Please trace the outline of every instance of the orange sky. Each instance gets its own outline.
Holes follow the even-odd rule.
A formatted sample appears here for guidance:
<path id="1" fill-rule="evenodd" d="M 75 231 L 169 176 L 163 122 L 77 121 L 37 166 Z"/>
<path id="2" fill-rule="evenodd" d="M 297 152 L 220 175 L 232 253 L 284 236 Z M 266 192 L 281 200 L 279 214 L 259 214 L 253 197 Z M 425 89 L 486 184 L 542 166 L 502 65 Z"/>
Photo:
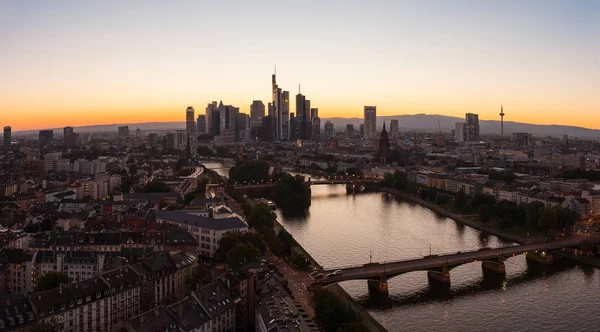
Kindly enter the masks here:
<path id="1" fill-rule="evenodd" d="M 362 117 L 363 105 L 377 105 L 378 115 L 427 113 L 463 117 L 466 112 L 479 113 L 481 119 L 498 119 L 500 104 L 505 106 L 505 120 L 541 124 L 558 124 L 600 129 L 600 22 L 597 18 L 600 7 L 598 2 L 545 2 L 542 7 L 536 1 L 476 2 L 464 0 L 406 2 L 402 1 L 352 2 L 275 3 L 226 0 L 181 3 L 128 1 L 66 2 L 49 0 L 35 3 L 18 1 L 3 3 L 0 11 L 0 126 L 9 125 L 18 130 L 101 124 L 184 121 L 185 108 L 191 104 L 199 114 L 213 100 L 235 105 L 247 113 L 253 99 L 269 102 L 273 67 L 277 64 L 279 86 L 291 94 L 290 111 L 295 111 L 294 97 L 300 84 L 312 107 L 318 107 L 321 117 Z M 222 16 L 205 13 L 227 13 L 227 24 L 223 24 Z"/>

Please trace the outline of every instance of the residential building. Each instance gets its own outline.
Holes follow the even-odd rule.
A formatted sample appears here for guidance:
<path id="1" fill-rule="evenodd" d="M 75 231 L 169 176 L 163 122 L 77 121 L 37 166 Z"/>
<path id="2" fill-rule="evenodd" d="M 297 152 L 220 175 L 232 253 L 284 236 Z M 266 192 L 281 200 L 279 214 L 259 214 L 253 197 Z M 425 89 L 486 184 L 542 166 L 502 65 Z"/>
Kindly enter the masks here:
<path id="1" fill-rule="evenodd" d="M 399 132 L 399 123 L 397 119 L 391 119 L 390 122 L 390 136 L 393 138 L 397 137 L 397 136 Z"/>
<path id="2" fill-rule="evenodd" d="M 328 121 L 325 123 L 324 130 L 325 139 L 331 139 L 335 137 L 335 135 L 334 124 L 329 121 Z"/>
<path id="3" fill-rule="evenodd" d="M 125 138 L 129 137 L 130 133 L 129 128 L 128 126 L 119 126 L 118 129 L 118 137 L 121 138 Z"/>
<path id="4" fill-rule="evenodd" d="M 9 151 L 11 147 L 12 135 L 12 128 L 9 126 L 5 126 L 3 132 L 3 145 L 4 151 Z"/>
<path id="5" fill-rule="evenodd" d="M 197 124 L 195 120 L 195 109 L 191 106 L 186 107 L 186 131 L 185 146 L 186 150 L 190 152 L 192 156 L 197 154 Z"/>
<path id="6" fill-rule="evenodd" d="M 54 130 L 40 130 L 38 135 L 38 139 L 39 149 L 43 149 L 47 146 L 53 143 Z"/>
<path id="7" fill-rule="evenodd" d="M 216 219 L 186 213 L 179 211 L 154 211 L 155 222 L 176 225 L 190 233 L 198 243 L 198 247 L 197 254 L 209 257 L 214 257 L 215 253 L 219 246 L 219 242 L 223 236 L 236 233 L 243 233 L 248 231 L 248 225 L 242 218 L 236 215 L 232 217 Z"/>

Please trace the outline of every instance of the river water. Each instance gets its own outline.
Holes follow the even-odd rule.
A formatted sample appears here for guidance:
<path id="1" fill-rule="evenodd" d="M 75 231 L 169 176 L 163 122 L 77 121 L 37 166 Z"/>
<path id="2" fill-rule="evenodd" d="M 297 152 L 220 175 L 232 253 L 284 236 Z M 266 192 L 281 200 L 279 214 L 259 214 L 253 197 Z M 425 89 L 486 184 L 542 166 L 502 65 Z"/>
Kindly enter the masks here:
<path id="1" fill-rule="evenodd" d="M 507 275 L 504 280 L 491 282 L 482 277 L 481 263 L 471 263 L 451 269 L 451 287 L 449 292 L 430 290 L 425 272 L 413 272 L 389 279 L 389 296 L 370 295 L 365 280 L 343 282 L 341 286 L 390 331 L 600 331 L 600 316 L 594 312 L 600 307 L 600 272 L 595 269 L 576 265 L 561 268 L 545 269 L 529 265 L 522 254 L 505 261 Z M 430 210 L 417 205 L 397 201 L 379 193 L 347 195 L 343 185 L 312 186 L 312 204 L 306 219 L 285 219 L 278 213 L 278 220 L 320 264 L 327 268 L 368 263 L 370 259 L 379 262 L 415 258 L 430 254 L 453 253 L 481 248 L 515 245 L 504 242 L 493 236 L 484 236 L 478 231 L 458 224 L 450 219 L 438 216 Z"/>

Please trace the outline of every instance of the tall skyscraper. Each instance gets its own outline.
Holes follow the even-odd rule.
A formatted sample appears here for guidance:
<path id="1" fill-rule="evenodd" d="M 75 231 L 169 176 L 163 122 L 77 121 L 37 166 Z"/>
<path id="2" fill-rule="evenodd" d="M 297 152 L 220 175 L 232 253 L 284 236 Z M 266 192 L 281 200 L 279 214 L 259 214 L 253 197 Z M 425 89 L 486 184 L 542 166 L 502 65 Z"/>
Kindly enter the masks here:
<path id="1" fill-rule="evenodd" d="M 216 140 L 222 143 L 230 143 L 234 142 L 236 137 L 235 132 L 235 124 L 238 111 L 239 113 L 239 108 L 234 107 L 230 105 L 223 105 L 221 101 L 219 105 L 220 125 L 220 132 Z"/>
<path id="2" fill-rule="evenodd" d="M 390 134 L 392 138 L 393 138 L 398 135 L 399 129 L 399 123 L 397 119 L 391 119 L 390 122 Z"/>
<path id="3" fill-rule="evenodd" d="M 214 102 L 208 104 L 206 108 L 206 133 L 208 133 L 213 136 L 217 136 L 218 135 L 219 125 L 219 118 L 218 111 L 219 113 L 218 105 L 216 101 L 212 101 Z M 216 120 L 215 122 L 215 118 L 216 116 Z M 216 127 L 215 125 L 216 122 Z"/>
<path id="4" fill-rule="evenodd" d="M 262 120 L 265 116 L 265 106 L 263 102 L 259 100 L 254 100 L 250 107 L 250 124 L 251 128 L 256 128 L 261 127 L 262 123 Z"/>
<path id="5" fill-rule="evenodd" d="M 275 140 L 287 140 L 289 137 L 289 91 L 282 91 L 282 89 L 278 87 L 276 80 L 276 71 L 272 76 L 272 98 L 273 96 L 272 110 L 275 120 Z M 269 110 L 269 115 L 271 115 L 271 107 Z"/>
<path id="6" fill-rule="evenodd" d="M 186 130 L 187 136 L 186 141 L 190 143 L 188 148 L 192 156 L 197 154 L 197 127 L 194 108 L 191 106 L 186 107 Z"/>
<path id="7" fill-rule="evenodd" d="M 198 134 L 202 133 L 206 133 L 206 126 L 207 128 L 206 119 L 206 115 L 199 114 L 197 117 L 196 123 L 197 125 L 197 132 Z"/>
<path id="8" fill-rule="evenodd" d="M 479 123 L 478 114 L 468 113 L 467 112 L 465 117 L 466 119 L 467 132 L 466 141 L 470 142 L 479 140 L 480 130 Z"/>
<path id="9" fill-rule="evenodd" d="M 318 108 L 311 108 L 310 111 L 311 117 L 312 133 L 312 139 L 316 139 L 317 141 L 320 137 L 320 130 L 321 124 L 320 119 L 318 115 Z"/>
<path id="10" fill-rule="evenodd" d="M 295 125 L 297 129 L 298 138 L 303 139 L 310 139 L 312 136 L 312 114 L 310 105 L 310 100 L 306 99 L 306 97 L 299 92 L 296 98 L 296 114 Z"/>
<path id="11" fill-rule="evenodd" d="M 3 136 L 3 145 L 4 151 L 9 151 L 11 147 L 12 133 L 12 129 L 10 126 L 6 126 L 4 127 Z"/>
<path id="12" fill-rule="evenodd" d="M 464 142 L 466 138 L 467 127 L 465 122 L 456 122 L 455 125 L 455 141 L 458 142 Z"/>
<path id="13" fill-rule="evenodd" d="M 42 149 L 51 144 L 52 144 L 53 140 L 53 134 L 54 134 L 53 130 L 40 130 L 39 133 L 38 140 L 39 144 L 39 148 Z"/>
<path id="14" fill-rule="evenodd" d="M 364 106 L 364 116 L 365 134 L 365 138 L 369 139 L 372 138 L 376 138 L 376 106 Z"/>

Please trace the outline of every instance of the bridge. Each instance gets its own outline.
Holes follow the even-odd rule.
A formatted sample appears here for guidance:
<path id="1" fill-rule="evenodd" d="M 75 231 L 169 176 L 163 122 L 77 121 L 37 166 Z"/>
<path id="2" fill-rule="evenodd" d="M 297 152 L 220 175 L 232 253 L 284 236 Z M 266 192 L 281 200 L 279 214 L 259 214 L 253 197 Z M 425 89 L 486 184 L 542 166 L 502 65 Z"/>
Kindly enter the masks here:
<path id="1" fill-rule="evenodd" d="M 340 177 L 335 177 L 327 179 L 311 180 L 305 181 L 306 186 L 319 185 L 344 184 L 349 185 L 355 185 L 369 183 L 377 183 L 381 181 L 381 178 L 374 177 L 372 178 L 362 178 Z M 246 183 L 241 184 L 237 183 L 233 186 L 237 189 L 245 190 L 246 189 L 262 189 L 275 187 L 277 181 L 272 182 L 250 183 L 246 184 Z"/>
<path id="2" fill-rule="evenodd" d="M 339 269 L 331 269 L 323 272 L 323 278 L 316 280 L 315 284 L 326 285 L 351 280 L 367 279 L 370 290 L 384 294 L 388 294 L 387 279 L 406 273 L 417 271 L 427 271 L 430 283 L 449 285 L 450 281 L 449 269 L 463 264 L 481 261 L 484 272 L 505 275 L 504 259 L 516 255 L 525 254 L 527 259 L 548 265 L 552 265 L 552 255 L 548 251 L 580 246 L 581 240 L 577 238 L 570 238 L 548 242 L 522 245 L 494 249 L 486 248 L 480 250 L 443 255 L 432 255 L 417 259 L 380 263 L 370 263 L 362 265 L 343 268 L 341 274 L 330 277 L 326 276 Z"/>

